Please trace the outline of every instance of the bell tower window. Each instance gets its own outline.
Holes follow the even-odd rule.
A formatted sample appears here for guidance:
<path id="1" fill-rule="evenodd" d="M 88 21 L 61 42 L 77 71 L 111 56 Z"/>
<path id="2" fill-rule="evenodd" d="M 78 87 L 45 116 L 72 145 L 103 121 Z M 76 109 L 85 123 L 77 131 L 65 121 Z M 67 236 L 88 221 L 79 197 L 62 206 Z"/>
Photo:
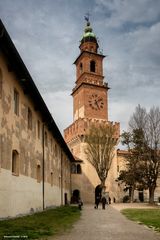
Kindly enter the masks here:
<path id="1" fill-rule="evenodd" d="M 83 69 L 83 65 L 84 64 L 80 63 L 80 73 L 82 73 Z"/>
<path id="2" fill-rule="evenodd" d="M 95 72 L 95 61 L 91 61 L 90 64 L 90 70 L 91 72 Z"/>

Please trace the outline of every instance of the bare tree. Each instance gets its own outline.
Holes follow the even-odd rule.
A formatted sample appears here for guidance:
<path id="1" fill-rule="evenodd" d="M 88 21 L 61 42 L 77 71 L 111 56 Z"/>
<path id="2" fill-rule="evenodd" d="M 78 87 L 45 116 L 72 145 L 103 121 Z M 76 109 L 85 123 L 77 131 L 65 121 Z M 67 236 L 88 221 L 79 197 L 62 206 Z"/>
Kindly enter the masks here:
<path id="1" fill-rule="evenodd" d="M 147 113 L 145 108 L 141 107 L 139 103 L 138 105 L 135 109 L 135 111 L 131 117 L 129 123 L 129 127 L 132 129 L 130 130 L 137 129 L 142 129 L 146 128 L 147 117 Z"/>
<path id="2" fill-rule="evenodd" d="M 136 142 L 134 142 L 136 151 L 139 155 L 140 162 L 144 164 L 143 165 L 145 173 L 145 183 L 148 187 L 149 191 L 149 202 L 152 203 L 154 202 L 154 194 L 159 171 L 160 171 L 160 111 L 158 107 L 152 107 L 148 113 L 147 112 L 145 108 L 142 108 L 139 104 L 135 111 L 130 120 L 129 125 L 132 132 L 134 131 L 138 131 L 140 133 L 137 138 Z"/>
<path id="3" fill-rule="evenodd" d="M 109 123 L 110 124 L 102 124 L 96 125 L 98 124 L 92 124 L 90 128 L 88 133 L 85 138 L 85 142 L 87 143 L 85 151 L 86 152 L 88 161 L 92 164 L 96 171 L 98 175 L 101 182 L 102 188 L 105 186 L 105 181 L 107 177 L 114 155 L 114 150 L 118 140 L 117 138 L 116 129 L 114 125 Z"/>

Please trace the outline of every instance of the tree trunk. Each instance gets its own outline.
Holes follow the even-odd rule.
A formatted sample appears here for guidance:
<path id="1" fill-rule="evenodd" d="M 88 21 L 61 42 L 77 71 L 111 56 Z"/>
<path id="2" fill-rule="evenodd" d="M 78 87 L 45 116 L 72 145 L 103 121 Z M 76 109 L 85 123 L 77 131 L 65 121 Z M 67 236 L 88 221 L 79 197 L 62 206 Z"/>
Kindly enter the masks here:
<path id="1" fill-rule="evenodd" d="M 154 198 L 155 186 L 150 186 L 149 189 L 149 203 L 153 204 L 154 202 Z"/>
<path id="2" fill-rule="evenodd" d="M 104 180 L 101 180 L 102 192 L 102 194 L 104 194 L 106 189 L 105 182 L 106 179 L 102 179 Z"/>
<path id="3" fill-rule="evenodd" d="M 131 191 L 130 202 L 133 203 L 134 199 L 134 189 L 135 191 L 134 186 L 132 186 Z"/>

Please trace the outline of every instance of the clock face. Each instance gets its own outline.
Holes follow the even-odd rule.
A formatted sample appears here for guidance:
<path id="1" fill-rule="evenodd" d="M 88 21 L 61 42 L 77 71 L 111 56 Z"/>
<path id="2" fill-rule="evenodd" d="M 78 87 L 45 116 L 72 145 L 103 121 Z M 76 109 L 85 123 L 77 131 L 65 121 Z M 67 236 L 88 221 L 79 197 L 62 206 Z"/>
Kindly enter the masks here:
<path id="1" fill-rule="evenodd" d="M 104 104 L 103 98 L 97 94 L 93 94 L 89 96 L 89 101 L 88 99 L 89 105 L 90 107 L 95 110 L 101 110 L 103 108 Z"/>

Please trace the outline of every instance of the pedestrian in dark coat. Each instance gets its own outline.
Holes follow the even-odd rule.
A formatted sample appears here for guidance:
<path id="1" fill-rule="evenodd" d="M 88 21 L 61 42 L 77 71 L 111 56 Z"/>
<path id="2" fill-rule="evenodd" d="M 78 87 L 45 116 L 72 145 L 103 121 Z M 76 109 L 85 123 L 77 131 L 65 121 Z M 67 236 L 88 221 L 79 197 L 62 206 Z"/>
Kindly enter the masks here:
<path id="1" fill-rule="evenodd" d="M 105 204 L 106 206 L 107 201 L 104 195 L 101 200 L 102 204 L 102 209 L 105 209 Z"/>
<path id="2" fill-rule="evenodd" d="M 79 210 L 82 210 L 83 203 L 81 199 L 79 198 L 78 202 L 78 206 Z"/>
<path id="3" fill-rule="evenodd" d="M 95 205 L 95 209 L 99 209 L 98 208 L 100 201 L 100 196 L 96 196 Z"/>

